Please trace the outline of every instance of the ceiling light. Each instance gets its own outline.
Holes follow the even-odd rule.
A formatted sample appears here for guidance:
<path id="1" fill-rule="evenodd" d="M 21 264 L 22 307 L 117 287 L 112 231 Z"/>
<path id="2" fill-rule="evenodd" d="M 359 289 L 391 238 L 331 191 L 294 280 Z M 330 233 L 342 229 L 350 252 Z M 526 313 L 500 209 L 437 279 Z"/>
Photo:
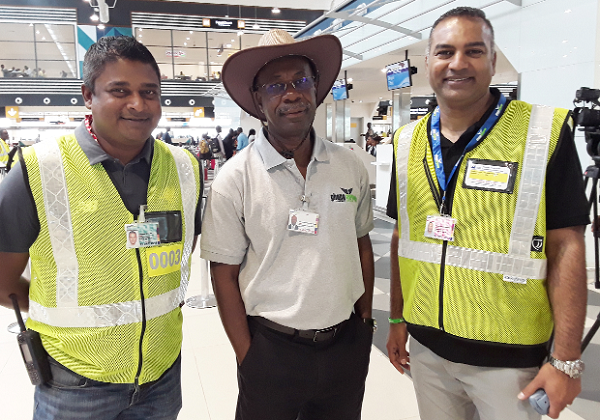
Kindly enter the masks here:
<path id="1" fill-rule="evenodd" d="M 349 78 L 348 77 L 347 82 L 349 82 L 349 83 L 353 81 L 353 78 Z"/>
<path id="2" fill-rule="evenodd" d="M 232 44 L 226 44 L 226 48 L 231 48 Z"/>
<path id="3" fill-rule="evenodd" d="M 187 37 L 186 40 L 190 40 L 190 37 Z"/>
<path id="4" fill-rule="evenodd" d="M 386 72 L 386 68 L 382 68 L 381 70 L 384 74 Z"/>
<path id="5" fill-rule="evenodd" d="M 42 39 L 43 41 L 46 40 L 45 36 L 43 36 Z"/>
<path id="6" fill-rule="evenodd" d="M 231 39 L 232 44 L 234 42 L 236 41 L 233 39 Z"/>
<path id="7" fill-rule="evenodd" d="M 184 46 L 187 46 L 187 42 L 184 42 Z"/>
<path id="8" fill-rule="evenodd" d="M 192 34 L 193 34 L 193 31 L 190 30 L 189 33 Z"/>
<path id="9" fill-rule="evenodd" d="M 98 21 L 99 19 L 98 15 L 95 12 L 91 17 L 90 15 L 90 20 L 94 21 Z"/>
<path id="10" fill-rule="evenodd" d="M 281 12 L 279 8 L 275 7 L 272 9 L 272 13 L 275 14 L 279 14 Z"/>
<path id="11" fill-rule="evenodd" d="M 143 28 L 138 28 L 138 31 L 141 32 L 143 31 Z"/>
<path id="12" fill-rule="evenodd" d="M 30 23 L 29 26 L 32 27 L 35 25 L 32 23 Z"/>
<path id="13" fill-rule="evenodd" d="M 237 35 L 238 37 L 243 35 L 245 33 L 241 30 L 240 29 L 237 33 Z"/>
<path id="14" fill-rule="evenodd" d="M 101 30 L 105 29 L 105 25 L 103 24 L 99 24 L 98 27 L 98 29 L 102 29 Z"/>

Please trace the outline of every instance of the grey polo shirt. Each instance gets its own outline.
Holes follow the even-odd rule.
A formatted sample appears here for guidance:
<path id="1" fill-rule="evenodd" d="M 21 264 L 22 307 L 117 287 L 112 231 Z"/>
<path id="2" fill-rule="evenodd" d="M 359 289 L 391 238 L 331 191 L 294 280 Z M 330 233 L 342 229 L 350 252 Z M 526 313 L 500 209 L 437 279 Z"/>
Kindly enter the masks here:
<path id="1" fill-rule="evenodd" d="M 35 241 L 40 231 L 40 226 L 37 212 L 29 186 L 25 181 L 25 175 L 22 166 L 19 162 L 8 174 L 0 185 L 0 252 L 26 253 Z M 126 165 L 122 165 L 119 161 L 106 153 L 88 132 L 83 122 L 75 131 L 76 139 L 89 161 L 90 165 L 101 163 L 107 172 L 120 195 L 127 209 L 134 214 L 138 215 L 140 205 L 147 203 L 147 191 L 154 146 L 154 140 L 151 136 L 146 142 L 140 154 Z M 195 218 L 195 235 L 200 234 L 201 226 L 201 201 L 199 197 Z"/>
<path id="2" fill-rule="evenodd" d="M 240 265 L 239 285 L 247 314 L 264 317 L 280 324 L 300 329 L 326 328 L 347 319 L 353 310 L 353 305 L 364 292 L 364 286 L 358 250 L 357 239 L 368 234 L 373 227 L 373 220 L 368 173 L 362 162 L 349 150 L 315 136 L 312 156 L 304 179 L 292 159 L 286 160 L 270 144 L 261 129 L 257 139 L 225 164 L 212 184 L 208 198 L 201 239 L 201 256 L 207 260 L 233 265 Z M 312 235 L 287 230 L 289 210 L 302 208 L 301 195 L 308 198 L 307 210 L 319 214 L 318 234 Z"/>

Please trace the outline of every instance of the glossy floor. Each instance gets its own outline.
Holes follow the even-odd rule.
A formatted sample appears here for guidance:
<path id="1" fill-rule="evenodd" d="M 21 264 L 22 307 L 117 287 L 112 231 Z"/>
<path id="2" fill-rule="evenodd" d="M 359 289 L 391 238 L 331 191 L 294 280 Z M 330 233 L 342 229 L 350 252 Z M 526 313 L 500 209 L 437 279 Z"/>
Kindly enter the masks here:
<path id="1" fill-rule="evenodd" d="M 184 310 L 184 330 L 182 382 L 183 386 L 183 408 L 179 416 L 179 420 L 233 420 L 237 394 L 235 357 L 221 324 L 217 308 L 193 309 L 186 306 Z M 389 245 L 393 224 L 384 216 L 378 214 L 371 237 L 376 258 L 376 287 L 374 301 L 374 313 L 379 322 L 380 327 L 375 336 L 363 409 L 363 420 L 419 420 L 415 396 L 410 378 L 397 372 L 389 362 L 385 352 L 386 329 L 389 294 Z M 31 419 L 33 400 L 33 389 L 28 380 L 16 342 L 16 335 L 6 332 L 6 326 L 15 320 L 13 312 L 0 307 L 0 403 L 2 420 L 22 420 Z M 584 391 L 569 410 L 565 410 L 560 418 L 566 420 L 597 420 L 600 409 L 600 337 L 596 336 L 586 353 L 587 371 L 583 381 Z M 200 270 L 201 261 L 196 250 L 194 257 L 188 297 L 201 293 Z M 600 294 L 590 291 L 587 327 L 592 325 L 600 309 Z"/>

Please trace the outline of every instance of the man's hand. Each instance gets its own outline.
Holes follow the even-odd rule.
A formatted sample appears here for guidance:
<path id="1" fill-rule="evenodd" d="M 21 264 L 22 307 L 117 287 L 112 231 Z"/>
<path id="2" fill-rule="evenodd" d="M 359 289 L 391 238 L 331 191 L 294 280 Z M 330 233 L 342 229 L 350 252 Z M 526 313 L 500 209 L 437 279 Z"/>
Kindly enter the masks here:
<path id="1" fill-rule="evenodd" d="M 389 360 L 400 373 L 404 374 L 403 368 L 410 371 L 410 361 L 409 354 L 406 348 L 408 337 L 408 333 L 406 323 L 400 323 L 398 324 L 390 324 L 387 346 Z"/>
<path id="2" fill-rule="evenodd" d="M 538 374 L 522 391 L 517 397 L 521 400 L 526 400 L 538 389 L 543 388 L 548 396 L 550 404 L 548 416 L 554 419 L 558 419 L 560 413 L 566 406 L 571 404 L 576 397 L 581 391 L 581 379 L 573 379 L 558 370 L 548 363 L 545 363 Z"/>

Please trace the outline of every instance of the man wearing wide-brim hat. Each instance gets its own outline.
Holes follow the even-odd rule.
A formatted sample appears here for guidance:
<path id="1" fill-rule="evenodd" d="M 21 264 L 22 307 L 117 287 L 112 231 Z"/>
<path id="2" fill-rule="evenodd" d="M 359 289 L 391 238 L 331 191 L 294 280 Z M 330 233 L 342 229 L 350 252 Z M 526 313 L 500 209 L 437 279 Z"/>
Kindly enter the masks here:
<path id="1" fill-rule="evenodd" d="M 373 222 L 368 175 L 363 163 L 350 151 L 316 136 L 312 126 L 317 108 L 329 92 L 340 70 L 342 51 L 340 41 L 329 34 L 296 43 L 286 31 L 273 30 L 262 37 L 258 47 L 246 49 L 231 56 L 223 67 L 223 82 L 230 96 L 243 110 L 262 121 L 264 126 L 255 140 L 226 165 L 212 184 L 208 199 L 201 243 L 202 257 L 211 261 L 214 288 L 224 326 L 237 357 L 239 392 L 236 420 L 359 419 L 360 415 L 374 327 L 371 315 L 374 274 L 372 249 L 369 235 Z"/>

